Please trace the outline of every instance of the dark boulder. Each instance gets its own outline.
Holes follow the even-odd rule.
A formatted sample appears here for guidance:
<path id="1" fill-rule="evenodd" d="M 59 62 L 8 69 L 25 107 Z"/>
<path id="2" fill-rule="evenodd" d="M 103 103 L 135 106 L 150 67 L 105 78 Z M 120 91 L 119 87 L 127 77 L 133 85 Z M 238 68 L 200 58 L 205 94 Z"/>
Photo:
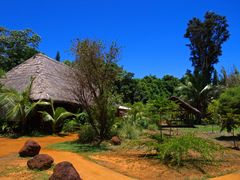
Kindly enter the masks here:
<path id="1" fill-rule="evenodd" d="M 27 140 L 29 141 L 26 141 L 24 145 L 19 152 L 19 155 L 22 157 L 32 157 L 38 154 L 39 154 L 39 152 L 41 148 L 41 146 L 36 142 L 32 140 Z"/>
<path id="2" fill-rule="evenodd" d="M 53 171 L 53 173 L 49 179 L 50 180 L 82 180 L 80 176 L 76 170 L 70 162 L 64 161 L 65 162 L 61 162 L 56 165 Z"/>
<path id="3" fill-rule="evenodd" d="M 121 143 L 121 139 L 117 136 L 113 136 L 111 139 L 111 143 L 114 145 L 120 145 Z"/>
<path id="4" fill-rule="evenodd" d="M 27 166 L 28 164 L 29 169 L 46 170 L 50 168 L 51 167 L 53 162 L 54 162 L 54 159 L 50 156 L 46 154 L 40 154 L 33 157 L 33 158 L 27 161 Z"/>

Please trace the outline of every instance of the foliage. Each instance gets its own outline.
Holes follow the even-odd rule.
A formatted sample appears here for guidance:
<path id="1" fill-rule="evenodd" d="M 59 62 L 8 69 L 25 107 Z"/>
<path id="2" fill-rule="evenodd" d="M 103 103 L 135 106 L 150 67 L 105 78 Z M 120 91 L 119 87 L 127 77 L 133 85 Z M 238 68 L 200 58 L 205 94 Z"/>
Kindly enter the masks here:
<path id="1" fill-rule="evenodd" d="M 45 111 L 39 111 L 39 113 L 41 113 L 43 117 L 43 120 L 47 122 L 51 122 L 52 128 L 52 132 L 54 133 L 58 132 L 57 131 L 56 127 L 61 123 L 63 124 L 63 121 L 67 119 L 66 118 L 73 116 L 74 116 L 74 114 L 65 110 L 63 107 L 57 107 L 56 109 L 54 108 L 54 104 L 52 100 L 51 101 L 50 106 L 51 104 L 51 111 L 53 112 L 49 113 Z"/>
<path id="2" fill-rule="evenodd" d="M 141 130 L 139 126 L 138 126 L 132 122 L 126 119 L 123 119 L 123 121 L 120 127 L 119 126 L 118 134 L 121 138 L 128 139 L 134 139 L 138 138 L 139 134 L 140 136 Z"/>
<path id="3" fill-rule="evenodd" d="M 76 132 L 78 129 L 79 131 L 80 125 L 76 120 L 77 119 L 72 119 L 70 120 L 66 120 L 66 121 L 63 126 L 62 131 L 65 132 Z"/>
<path id="4" fill-rule="evenodd" d="M 64 60 L 63 63 L 64 64 L 68 66 L 72 67 L 73 63 L 72 62 L 68 60 Z"/>
<path id="5" fill-rule="evenodd" d="M 40 37 L 31 30 L 29 29 L 23 30 L 17 31 L 19 30 L 9 30 L 2 27 L 0 27 L 0 66 L 4 71 L 8 71 L 14 67 L 20 64 L 34 55 L 38 52 L 37 50 L 39 42 L 40 42 Z"/>
<path id="6" fill-rule="evenodd" d="M 0 96 L 0 114 L 7 120 L 4 124 L 5 128 L 6 128 L 11 125 L 12 130 L 13 129 L 17 129 L 21 128 L 21 133 L 24 134 L 26 130 L 26 123 L 29 118 L 34 110 L 38 105 L 46 105 L 49 103 L 45 102 L 40 102 L 42 101 L 34 102 L 32 103 L 29 98 L 30 90 L 31 86 L 29 86 L 26 90 L 21 93 L 18 92 L 14 90 L 10 89 L 3 88 L 1 91 Z"/>
<path id="7" fill-rule="evenodd" d="M 153 100 L 157 98 L 164 95 L 168 97 L 174 95 L 175 91 L 175 87 L 179 85 L 180 84 L 180 80 L 179 79 L 169 75 L 166 75 L 161 79 L 151 75 L 145 77 L 141 79 L 138 79 L 134 78 L 134 74 L 126 71 L 122 70 L 118 79 L 115 84 L 117 93 L 122 95 L 123 101 L 125 103 L 129 103 L 133 104 L 140 101 L 146 104 L 149 100 Z"/>
<path id="8" fill-rule="evenodd" d="M 189 39 L 190 43 L 186 45 L 190 48 L 191 54 L 190 59 L 194 68 L 194 74 L 197 74 L 202 77 L 202 82 L 204 86 L 205 86 L 211 83 L 212 74 L 214 70 L 214 64 L 218 63 L 218 57 L 222 55 L 222 44 L 228 39 L 230 35 L 228 30 L 228 26 L 226 18 L 217 14 L 213 12 L 206 12 L 204 18 L 204 22 L 197 18 L 194 18 L 189 21 L 187 30 L 184 36 Z"/>
<path id="9" fill-rule="evenodd" d="M 134 102 L 137 102 L 141 100 L 142 98 L 142 92 L 138 87 L 138 80 L 134 79 L 134 74 L 123 70 L 121 70 L 121 71 L 118 78 L 115 83 L 116 92 L 122 96 L 122 99 L 124 103 L 129 103 L 134 104 Z"/>
<path id="10" fill-rule="evenodd" d="M 4 77 L 5 71 L 4 70 L 0 68 L 0 79 L 3 75 Z"/>
<path id="11" fill-rule="evenodd" d="M 87 118 L 88 118 L 86 113 L 84 112 L 80 113 L 75 114 L 75 117 L 72 119 L 67 119 L 64 124 L 62 130 L 65 132 L 75 132 L 79 131 L 80 127 L 87 122 Z"/>
<path id="12" fill-rule="evenodd" d="M 220 96 L 218 100 L 219 102 L 219 113 L 222 115 L 226 115 L 228 113 L 240 114 L 240 86 L 237 87 L 229 88 L 224 91 Z"/>
<path id="13" fill-rule="evenodd" d="M 219 101 L 215 100 L 212 100 L 210 104 L 208 105 L 207 112 L 207 116 L 204 120 L 204 122 L 208 123 L 206 124 L 212 125 L 212 132 L 214 131 L 213 128 L 215 124 L 219 124 L 220 122 L 221 117 L 219 113 L 218 114 L 219 105 Z"/>
<path id="14" fill-rule="evenodd" d="M 156 99 L 151 101 L 149 101 L 148 106 L 148 110 L 150 114 L 148 114 L 152 117 L 150 118 L 154 118 L 159 121 L 163 120 L 167 120 L 169 121 L 173 119 L 176 119 L 178 114 L 178 105 L 174 102 L 163 96 L 161 96 Z M 157 122 L 160 123 L 161 125 L 161 122 Z"/>
<path id="15" fill-rule="evenodd" d="M 117 135 L 121 137 L 122 138 L 130 139 L 134 139 L 138 137 L 143 129 L 147 129 L 149 125 L 149 120 L 146 116 L 146 112 L 147 110 L 145 106 L 142 102 L 137 102 L 132 105 L 128 105 L 128 107 L 132 107 L 131 108 L 124 117 L 116 119 L 115 123 L 113 127 L 113 131 L 114 131 L 113 135 Z"/>
<path id="16" fill-rule="evenodd" d="M 164 139 L 164 142 L 159 144 L 159 143 L 155 144 L 155 150 L 156 148 L 158 154 L 158 158 L 159 158 L 165 163 L 173 165 L 181 165 L 187 160 L 193 158 L 190 153 L 195 153 L 196 158 L 198 158 L 205 161 L 213 161 L 215 153 L 219 150 L 219 147 L 211 142 L 209 142 L 206 140 L 199 137 L 197 137 L 192 134 L 187 134 L 179 137 L 175 137 Z"/>
<path id="17" fill-rule="evenodd" d="M 211 100 L 219 95 L 222 90 L 221 86 L 214 86 L 210 84 L 204 85 L 204 81 L 202 76 L 199 76 L 199 74 L 192 75 L 191 73 L 187 73 L 183 85 L 177 87 L 177 91 L 178 91 L 182 94 L 181 98 L 188 101 L 191 105 L 199 110 L 203 115 L 203 117 L 206 115 L 207 107 Z"/>
<path id="18" fill-rule="evenodd" d="M 224 91 L 220 96 L 218 100 L 218 113 L 220 114 L 221 118 L 221 131 L 225 129 L 230 133 L 230 132 L 235 136 L 234 131 L 235 129 L 240 127 L 240 86 L 237 87 L 229 88 Z M 235 137 L 234 138 L 234 146 L 237 147 L 235 140 Z"/>
<path id="19" fill-rule="evenodd" d="M 240 75 L 239 71 L 235 66 L 232 71 L 233 72 L 231 72 L 228 74 L 225 69 L 226 68 L 222 68 L 221 71 L 221 73 L 220 84 L 225 86 L 226 87 L 233 87 L 240 86 Z"/>
<path id="20" fill-rule="evenodd" d="M 78 82 L 79 86 L 76 90 L 76 93 L 83 109 L 85 110 L 88 115 L 88 122 L 92 127 L 96 134 L 96 138 L 100 139 L 99 140 L 99 144 L 103 140 L 109 137 L 110 131 L 114 121 L 116 109 L 116 107 L 114 104 L 118 102 L 118 97 L 114 92 L 114 83 L 115 83 L 119 73 L 119 71 L 116 65 L 119 51 L 119 49 L 114 42 L 110 47 L 108 51 L 101 41 L 82 40 L 84 41 L 78 40 L 74 49 L 77 58 L 75 63 L 75 67 L 78 73 L 76 77 L 74 77 Z"/>
<path id="21" fill-rule="evenodd" d="M 221 131 L 225 129 L 226 129 L 228 133 L 232 132 L 234 136 L 234 129 L 238 128 L 240 125 L 240 116 L 239 114 L 229 113 L 225 114 L 227 115 L 223 115 L 222 120 L 221 127 L 222 125 Z"/>
<path id="22" fill-rule="evenodd" d="M 97 140 L 96 138 L 96 136 L 97 138 L 96 133 L 90 124 L 85 124 L 81 126 L 80 125 L 80 129 L 78 133 L 79 135 L 79 142 L 84 143 L 91 143 Z"/>

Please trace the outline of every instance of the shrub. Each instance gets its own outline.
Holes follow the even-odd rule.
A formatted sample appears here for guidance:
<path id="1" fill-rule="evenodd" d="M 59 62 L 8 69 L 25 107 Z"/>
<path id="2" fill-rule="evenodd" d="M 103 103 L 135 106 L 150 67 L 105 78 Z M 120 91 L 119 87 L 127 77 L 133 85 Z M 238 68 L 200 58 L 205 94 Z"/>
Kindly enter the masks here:
<path id="1" fill-rule="evenodd" d="M 154 130 L 154 131 L 158 130 L 158 128 L 157 124 L 150 124 L 148 127 L 149 130 Z"/>
<path id="2" fill-rule="evenodd" d="M 140 135 L 141 131 L 139 127 L 128 122 L 124 122 L 120 129 L 119 129 L 118 133 L 120 137 L 128 139 L 135 139 Z"/>
<path id="3" fill-rule="evenodd" d="M 155 144 L 155 149 L 157 152 L 157 157 L 163 161 L 165 163 L 173 165 L 182 165 L 184 161 L 190 158 L 199 158 L 205 162 L 209 161 L 210 162 L 214 160 L 214 155 L 217 150 L 219 150 L 219 146 L 216 145 L 206 140 L 199 137 L 197 137 L 192 134 L 187 134 L 180 137 L 174 137 L 166 139 L 163 140 L 165 141 L 161 144 Z M 193 153 L 195 157 L 191 157 L 191 153 Z"/>
<path id="4" fill-rule="evenodd" d="M 79 131 L 80 125 L 77 121 L 76 119 L 71 119 L 73 120 L 67 120 L 64 124 L 62 130 L 64 132 L 76 132 L 78 129 Z"/>
<path id="5" fill-rule="evenodd" d="M 96 137 L 96 134 L 91 125 L 87 124 L 85 124 L 81 126 L 78 135 L 79 133 L 79 142 L 84 143 L 90 143 L 94 141 Z"/>

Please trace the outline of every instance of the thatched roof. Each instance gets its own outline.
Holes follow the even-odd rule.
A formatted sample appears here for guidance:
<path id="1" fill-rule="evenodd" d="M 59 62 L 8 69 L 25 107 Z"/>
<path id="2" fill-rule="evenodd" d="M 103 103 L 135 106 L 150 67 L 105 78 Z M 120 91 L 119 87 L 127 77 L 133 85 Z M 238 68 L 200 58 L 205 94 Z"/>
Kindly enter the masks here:
<path id="1" fill-rule="evenodd" d="M 188 111 L 196 115 L 197 115 L 201 116 L 201 112 L 196 108 L 195 108 L 186 102 L 179 98 L 175 96 L 171 96 L 173 97 L 170 97 L 170 101 L 171 100 L 179 104 L 179 106 L 187 111 Z"/>
<path id="2" fill-rule="evenodd" d="M 1 79 L 1 83 L 8 88 L 12 88 L 20 92 L 26 89 L 30 85 L 31 79 L 33 79 L 30 97 L 32 101 L 41 100 L 49 100 L 51 99 L 56 102 L 65 103 L 71 103 L 78 104 L 78 101 L 76 95 L 73 90 L 76 85 L 73 77 L 74 73 L 73 69 L 67 66 L 40 53 L 27 60 L 23 63 L 17 66 L 5 74 L 7 75 Z"/>

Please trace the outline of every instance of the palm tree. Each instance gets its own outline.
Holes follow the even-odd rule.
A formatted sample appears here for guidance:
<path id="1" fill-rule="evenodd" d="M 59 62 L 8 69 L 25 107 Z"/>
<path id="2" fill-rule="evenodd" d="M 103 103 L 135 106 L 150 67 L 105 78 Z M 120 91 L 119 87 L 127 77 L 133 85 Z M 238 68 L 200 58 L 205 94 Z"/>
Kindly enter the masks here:
<path id="1" fill-rule="evenodd" d="M 188 73 L 185 78 L 185 80 L 184 84 L 178 87 L 176 91 L 180 91 L 182 98 L 189 102 L 190 104 L 196 108 L 201 112 L 204 117 L 206 114 L 207 107 L 211 100 L 217 96 L 222 88 L 219 86 L 214 86 L 210 84 L 205 85 L 203 80 L 201 76 L 197 74 L 191 75 L 193 74 Z M 199 117 L 199 123 L 200 121 L 202 117 Z"/>
<path id="2" fill-rule="evenodd" d="M 26 90 L 21 93 L 11 89 L 4 88 L 4 86 L 1 90 L 0 95 L 0 114 L 5 115 L 5 118 L 9 121 L 13 121 L 16 126 L 21 128 L 21 133 L 24 134 L 26 129 L 26 123 L 34 109 L 39 105 L 47 105 L 50 103 L 41 101 L 35 102 L 31 102 L 29 96 L 30 94 L 31 84 Z"/>
<path id="3" fill-rule="evenodd" d="M 67 118 L 72 116 L 76 116 L 76 115 L 72 113 L 67 111 L 62 107 L 57 107 L 55 110 L 54 105 L 54 104 L 52 100 L 51 101 L 50 106 L 51 104 L 51 109 L 52 113 L 51 114 L 45 111 L 39 111 L 43 116 L 43 120 L 47 122 L 51 122 L 52 128 L 52 132 L 55 133 L 56 133 L 56 126 Z"/>

